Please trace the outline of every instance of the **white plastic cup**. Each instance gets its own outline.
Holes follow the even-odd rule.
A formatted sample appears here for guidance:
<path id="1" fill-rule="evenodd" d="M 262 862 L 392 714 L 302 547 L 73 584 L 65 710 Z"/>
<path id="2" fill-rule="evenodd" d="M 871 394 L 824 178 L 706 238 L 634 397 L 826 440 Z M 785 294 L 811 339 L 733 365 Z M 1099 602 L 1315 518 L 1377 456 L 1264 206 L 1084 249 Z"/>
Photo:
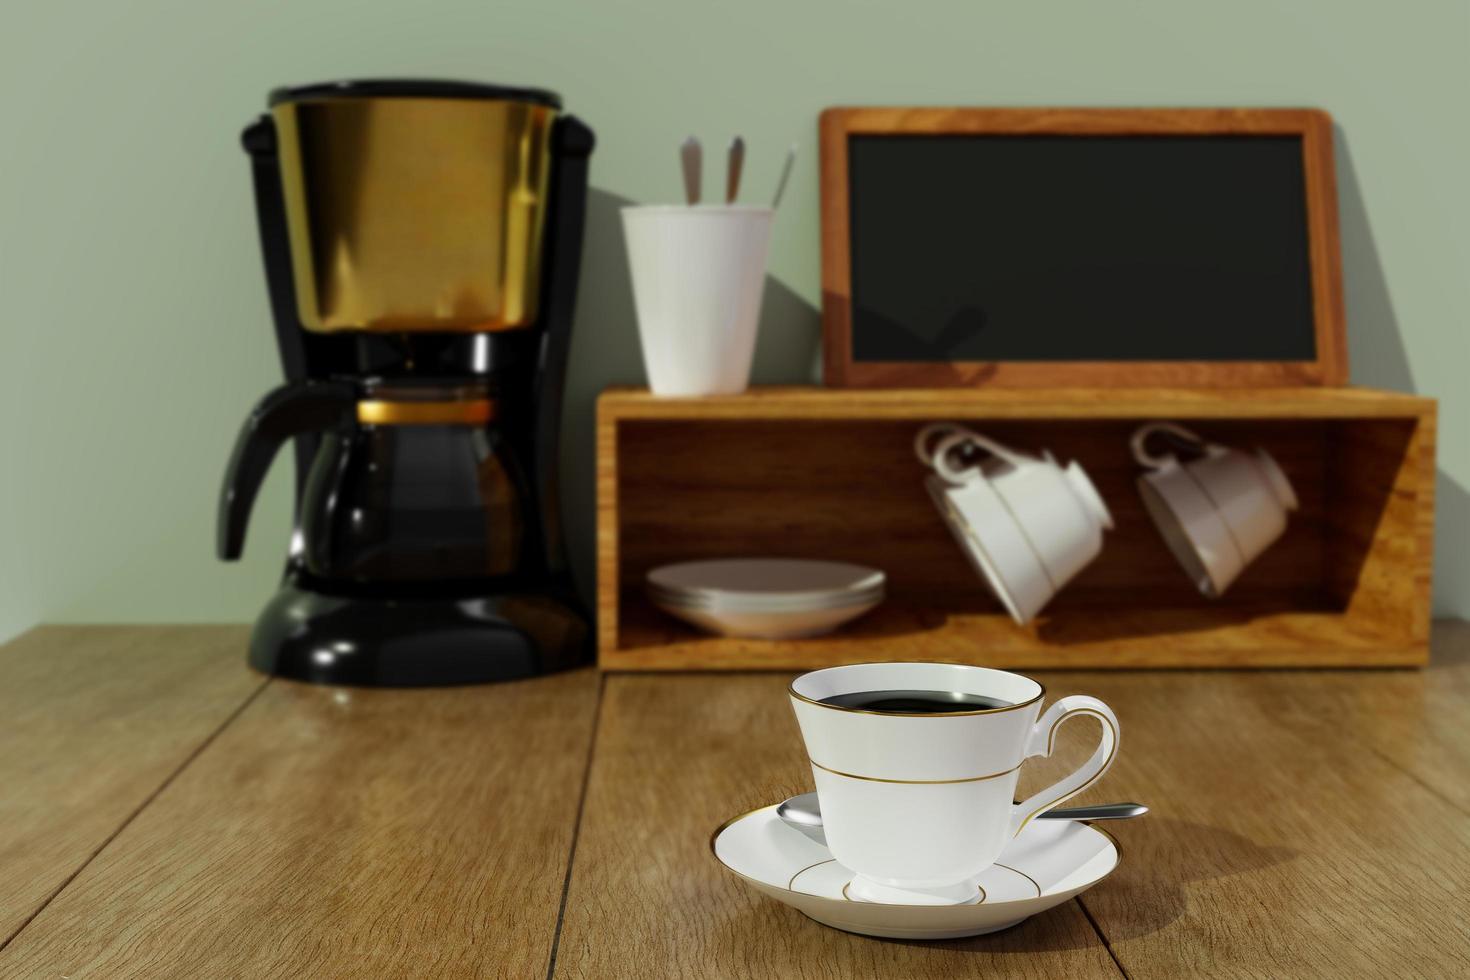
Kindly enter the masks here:
<path id="1" fill-rule="evenodd" d="M 741 393 L 749 383 L 763 293 L 773 208 L 730 205 L 655 205 L 623 207 L 622 211 L 643 358 L 652 392 L 661 396 L 692 396 Z"/>

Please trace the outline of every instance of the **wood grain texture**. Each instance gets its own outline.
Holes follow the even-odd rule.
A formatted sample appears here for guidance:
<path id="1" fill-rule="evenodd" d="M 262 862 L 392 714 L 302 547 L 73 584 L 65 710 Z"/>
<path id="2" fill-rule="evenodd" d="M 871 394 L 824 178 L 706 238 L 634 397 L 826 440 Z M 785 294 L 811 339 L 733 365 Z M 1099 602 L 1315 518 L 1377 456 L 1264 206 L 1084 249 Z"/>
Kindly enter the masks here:
<path id="1" fill-rule="evenodd" d="M 1177 610 L 1073 609 L 1075 641 L 1055 626 L 1018 627 L 1002 614 L 975 615 L 886 607 L 830 636 L 788 641 L 746 640 L 703 635 L 651 608 L 636 596 L 625 603 L 622 647 L 602 657 L 604 670 L 792 670 L 868 661 L 939 661 L 1021 669 L 1168 669 L 1266 667 L 1348 667 L 1417 666 L 1426 658 L 1419 646 L 1357 625 L 1331 612 L 1291 612 L 1260 607 L 1203 615 Z"/>
<path id="2" fill-rule="evenodd" d="M 541 977 L 547 970 L 593 726 L 599 678 L 585 671 L 501 685 L 437 690 L 356 690 L 274 682 L 0 955 L 0 975 L 47 977 Z"/>
<path id="3" fill-rule="evenodd" d="M 942 978 L 977 976 L 1056 978 L 1116 977 L 1120 974 L 1074 900 L 1012 930 L 976 939 L 930 943 L 884 941 L 837 932 L 751 891 L 721 868 L 708 849 L 711 832 L 728 817 L 810 789 L 810 774 L 785 694 L 789 676 L 671 676 L 609 677 L 555 971 L 556 978 L 600 978 L 871 977 Z"/>
<path id="4" fill-rule="evenodd" d="M 763 669 L 812 667 L 870 659 L 944 659 L 1016 667 L 1368 666 L 1420 664 L 1427 658 L 1433 515 L 1434 403 L 1428 399 L 1358 389 L 1101 391 L 1096 390 L 878 391 L 759 389 L 741 397 L 658 400 L 640 392 L 608 391 L 598 403 L 599 657 L 607 669 Z M 921 421 L 966 421 L 1007 445 L 1082 464 L 1115 518 L 1100 556 L 1062 591 L 1035 623 L 1018 628 L 979 581 L 925 494 L 911 443 Z M 1256 560 L 1221 601 L 1200 597 L 1164 544 L 1135 489 L 1139 471 L 1127 448 L 1136 425 L 1157 418 L 1185 419 L 1207 437 L 1227 445 L 1268 450 L 1290 477 L 1300 502 L 1283 537 Z M 888 575 L 888 598 L 881 608 L 830 637 L 780 642 L 709 637 L 656 610 L 641 593 L 646 572 L 661 564 L 717 557 L 770 555 L 848 561 L 881 567 Z"/>
<path id="5" fill-rule="evenodd" d="M 34 630 L 0 648 L 0 947 L 7 941 L 264 682 L 244 666 L 245 630 L 237 627 L 48 627 Z M 0 975 L 8 975 L 0 952 Z"/>
<path id="6" fill-rule="evenodd" d="M 1154 387 L 1119 390 L 1093 387 L 1058 387 L 1046 389 L 893 389 L 836 391 L 816 386 L 757 386 L 741 394 L 694 397 L 657 397 L 645 388 L 613 386 L 599 397 L 599 418 L 604 425 L 630 420 L 891 419 L 927 422 L 940 418 L 1007 419 L 1124 419 L 1160 417 L 1178 419 L 1307 419 L 1416 418 L 1433 411 L 1436 402 L 1431 398 L 1365 387 L 1237 389 Z"/>
<path id="7" fill-rule="evenodd" d="M 1323 672 L 1313 692 L 1313 703 L 1319 703 L 1367 748 L 1391 762 L 1470 816 L 1470 660 L 1470 622 L 1444 619 L 1433 624 L 1431 669 L 1424 671 L 1385 671 L 1363 676 L 1340 672 Z"/>
<path id="8" fill-rule="evenodd" d="M 824 380 L 830 387 L 1045 386 L 1085 384 L 1130 387 L 1142 385 L 1237 386 L 1343 385 L 1348 377 L 1331 117 L 1319 109 L 840 107 L 823 111 L 819 125 L 822 225 Z M 1311 362 L 962 362 L 942 363 L 854 362 L 851 347 L 851 271 L 847 137 L 857 134 L 1240 135 L 1298 135 L 1302 142 L 1317 357 Z"/>
<path id="9" fill-rule="evenodd" d="M 598 399 L 596 407 L 595 446 L 595 479 L 596 615 L 597 647 L 599 651 L 617 649 L 620 628 L 621 558 L 619 523 L 620 504 L 619 483 L 619 426 L 617 420 L 618 401 L 604 395 Z"/>
<path id="10" fill-rule="evenodd" d="M 1432 598 L 1432 560 L 1435 480 L 1435 414 L 1429 411 L 1410 427 L 1381 420 L 1334 429 L 1329 444 L 1327 528 L 1329 581 L 1353 618 L 1379 623 L 1427 648 Z"/>
<path id="11" fill-rule="evenodd" d="M 1458 653 L 1419 673 L 1242 672 L 1214 674 L 1053 674 L 1045 677 L 1050 695 L 1084 692 L 1102 698 L 1116 710 L 1123 732 L 1119 761 L 1091 798 L 1136 798 L 1154 808 L 1148 817 L 1117 829 L 1125 859 L 1109 883 L 1081 897 L 1130 978 L 1197 976 L 1260 977 L 1445 977 L 1470 975 L 1470 943 L 1466 943 L 1464 883 L 1470 875 L 1470 814 L 1452 802 L 1442 784 L 1464 784 L 1470 731 L 1463 723 L 1466 659 Z M 1460 690 L 1431 706 L 1423 694 L 1441 684 Z M 1431 764 L 1399 765 L 1433 746 L 1437 754 Z M 1433 716 L 1447 707 L 1458 718 Z"/>
<path id="12" fill-rule="evenodd" d="M 242 627 L 47 627 L 0 648 L 0 805 L 5 817 L 0 873 L 8 902 L 33 875 L 37 857 L 103 849 L 0 953 L 0 977 L 546 977 L 584 777 L 591 762 L 554 977 L 1112 977 L 1157 978 L 1197 975 L 1243 977 L 1470 976 L 1463 883 L 1470 878 L 1470 623 L 1439 622 L 1433 632 L 1433 661 L 1426 671 L 1043 672 L 1049 698 L 1088 692 L 1115 708 L 1124 733 L 1117 766 L 1080 802 L 1136 798 L 1154 808 L 1146 819 L 1112 827 L 1124 852 L 1120 870 L 1085 895 L 1008 932 L 957 942 L 901 943 L 840 934 L 746 890 L 708 854 L 709 833 L 729 816 L 811 788 L 803 750 L 784 694 L 790 673 L 610 676 L 597 725 L 598 678 L 589 671 L 499 686 L 431 691 L 342 690 L 260 680 L 241 668 Z M 1055 757 L 1027 763 L 1019 793 L 1028 793 L 1085 758 L 1095 735 L 1078 725 L 1063 730 Z"/>

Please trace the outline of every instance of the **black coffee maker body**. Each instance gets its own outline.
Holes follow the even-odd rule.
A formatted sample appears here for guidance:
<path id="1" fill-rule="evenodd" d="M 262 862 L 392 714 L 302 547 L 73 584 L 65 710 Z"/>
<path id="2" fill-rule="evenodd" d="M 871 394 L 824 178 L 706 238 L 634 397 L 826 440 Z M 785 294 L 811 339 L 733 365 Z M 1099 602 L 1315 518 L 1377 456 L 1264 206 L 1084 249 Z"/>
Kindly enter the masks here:
<path id="1" fill-rule="evenodd" d="M 246 129 L 268 285 L 286 383 L 264 397 L 244 424 L 230 461 L 220 501 L 217 550 L 224 561 L 240 557 L 252 503 L 278 449 L 292 440 L 296 459 L 296 522 L 282 585 L 260 615 L 251 636 L 250 663 L 264 673 L 323 683 L 394 686 L 476 683 L 524 677 L 586 661 L 591 634 L 565 562 L 557 488 L 558 431 L 580 253 L 592 133 L 547 91 L 441 81 L 358 81 L 276 90 L 268 113 Z"/>

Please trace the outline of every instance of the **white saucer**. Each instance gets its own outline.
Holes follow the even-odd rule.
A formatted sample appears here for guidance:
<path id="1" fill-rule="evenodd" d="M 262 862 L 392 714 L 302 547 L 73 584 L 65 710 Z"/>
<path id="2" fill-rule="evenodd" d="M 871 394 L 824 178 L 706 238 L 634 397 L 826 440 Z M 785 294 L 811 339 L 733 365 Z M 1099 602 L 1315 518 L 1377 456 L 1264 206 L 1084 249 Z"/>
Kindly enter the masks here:
<path id="1" fill-rule="evenodd" d="M 774 805 L 736 817 L 716 830 L 710 848 L 722 864 L 759 891 L 793 907 L 817 921 L 841 930 L 879 937 L 911 939 L 948 939 L 984 934 L 1014 926 L 1030 916 L 1064 902 L 1105 878 L 1120 862 L 1120 850 L 1111 835 L 1083 822 L 1060 820 L 1033 820 L 1003 852 L 999 861 L 982 875 L 976 902 L 958 906 L 917 906 L 869 903 L 848 899 L 844 891 L 854 874 L 836 862 L 825 847 L 780 820 Z"/>
<path id="2" fill-rule="evenodd" d="M 879 570 L 844 562 L 778 558 L 735 558 L 678 563 L 654 568 L 645 575 L 649 588 L 680 604 L 712 603 L 722 608 L 764 612 L 780 609 L 809 609 L 848 604 L 862 599 L 867 593 L 884 588 L 885 575 Z"/>
<path id="3" fill-rule="evenodd" d="M 881 571 L 848 563 L 790 559 L 737 558 L 680 563 L 656 568 L 646 574 L 646 587 L 650 600 L 665 612 L 710 632 L 729 636 L 768 639 L 793 639 L 825 634 L 875 608 L 884 598 L 885 576 Z"/>

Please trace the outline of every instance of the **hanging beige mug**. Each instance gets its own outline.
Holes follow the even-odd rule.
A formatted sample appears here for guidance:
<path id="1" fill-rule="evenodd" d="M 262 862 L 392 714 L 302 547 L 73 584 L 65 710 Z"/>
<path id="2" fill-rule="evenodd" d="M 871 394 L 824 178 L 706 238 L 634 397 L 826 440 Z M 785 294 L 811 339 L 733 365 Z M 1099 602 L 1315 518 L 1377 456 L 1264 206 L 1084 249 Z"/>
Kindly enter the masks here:
<path id="1" fill-rule="evenodd" d="M 1205 440 L 1193 432 L 1173 423 L 1155 422 L 1138 428 L 1131 439 L 1133 457 L 1149 470 L 1136 481 L 1145 507 L 1177 560 L 1204 595 L 1217 599 L 1252 561 L 1280 537 L 1287 525 L 1288 512 L 1298 509 L 1298 500 L 1287 477 L 1272 457 L 1263 450 L 1248 453 Z M 1185 451 L 1197 457 L 1183 463 L 1174 452 L 1152 453 L 1148 447 L 1151 439 Z"/>

